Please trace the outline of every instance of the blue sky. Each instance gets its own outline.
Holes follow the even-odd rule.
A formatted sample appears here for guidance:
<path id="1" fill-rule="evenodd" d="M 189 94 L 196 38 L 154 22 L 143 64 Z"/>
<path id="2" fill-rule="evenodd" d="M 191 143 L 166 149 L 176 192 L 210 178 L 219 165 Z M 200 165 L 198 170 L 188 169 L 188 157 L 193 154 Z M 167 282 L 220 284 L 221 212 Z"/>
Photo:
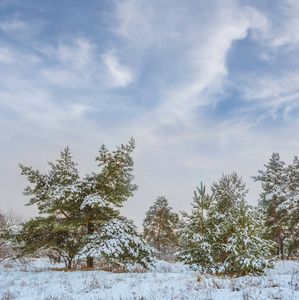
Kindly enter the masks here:
<path id="1" fill-rule="evenodd" d="M 260 186 L 250 178 L 267 162 L 273 152 L 278 152 L 288 164 L 298 152 L 299 112 L 299 34 L 299 2 L 294 0 L 272 1 L 195 0 L 181 1 L 171 0 L 127 1 L 33 1 L 1 0 L 0 5 L 0 138 L 1 145 L 0 198 L 1 210 L 13 209 L 26 216 L 33 216 L 37 211 L 24 205 L 29 200 L 21 194 L 27 180 L 20 175 L 19 162 L 47 172 L 47 162 L 57 159 L 61 150 L 68 145 L 83 175 L 97 170 L 94 158 L 103 142 L 110 149 L 129 140 L 133 136 L 136 140 L 136 150 L 134 154 L 136 182 L 140 188 L 125 205 L 123 212 L 140 226 L 147 210 L 158 196 L 165 196 L 174 210 L 189 210 L 194 190 L 202 181 L 208 186 L 225 174 L 235 171 L 242 177 L 250 190 L 248 201 L 253 204 L 257 203 Z"/>

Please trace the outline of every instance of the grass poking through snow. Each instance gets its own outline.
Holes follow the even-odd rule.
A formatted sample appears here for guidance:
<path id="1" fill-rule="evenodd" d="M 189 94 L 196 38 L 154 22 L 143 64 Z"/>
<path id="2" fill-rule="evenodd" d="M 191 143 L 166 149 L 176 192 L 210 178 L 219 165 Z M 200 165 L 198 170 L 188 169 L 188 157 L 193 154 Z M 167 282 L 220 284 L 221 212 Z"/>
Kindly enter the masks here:
<path id="1" fill-rule="evenodd" d="M 200 274 L 189 270 L 186 266 L 178 263 L 174 264 L 159 262 L 157 268 L 143 273 L 114 273 L 96 270 L 85 270 L 67 271 L 60 265 L 52 265 L 42 259 L 38 259 L 29 263 L 25 267 L 12 262 L 6 265 L 2 264 L 0 268 L 0 300 L 20 299 L 53 300 L 89 299 L 118 300 L 138 299 L 143 300 L 183 299 L 226 300 L 224 299 L 265 300 L 271 299 L 292 300 L 299 299 L 299 263 L 292 261 L 283 261 L 277 263 L 274 270 L 268 270 L 265 276 L 257 277 L 246 276 L 237 278 L 221 277 Z"/>

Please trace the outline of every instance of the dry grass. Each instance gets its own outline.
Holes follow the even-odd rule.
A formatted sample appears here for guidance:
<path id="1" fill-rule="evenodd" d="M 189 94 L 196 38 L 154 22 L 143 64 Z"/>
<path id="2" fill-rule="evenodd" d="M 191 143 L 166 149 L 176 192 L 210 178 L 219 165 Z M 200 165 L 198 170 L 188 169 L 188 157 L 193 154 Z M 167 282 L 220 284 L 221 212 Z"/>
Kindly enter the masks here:
<path id="1" fill-rule="evenodd" d="M 2 269 L 4 273 L 5 285 L 0 283 L 0 300 L 18 299 L 29 290 L 34 290 L 36 294 L 32 299 L 47 299 L 51 300 L 58 299 L 77 299 L 80 294 L 85 299 L 110 299 L 115 290 L 120 292 L 113 299 L 186 299 L 200 299 L 204 300 L 227 299 L 233 298 L 247 300 L 258 299 L 256 300 L 274 299 L 293 300 L 298 299 L 299 283 L 299 268 L 288 269 L 287 273 L 282 269 L 268 275 L 257 277 L 252 276 L 240 277 L 218 276 L 214 275 L 178 272 L 176 273 L 168 272 L 166 267 L 160 272 L 145 272 L 138 269 L 130 272 L 122 269 L 117 270 L 113 273 L 97 272 L 93 269 L 87 268 L 82 264 L 78 268 L 69 270 L 63 267 L 51 267 L 42 269 L 28 268 L 27 272 L 15 272 L 11 263 L 6 270 Z M 40 275 L 34 273 L 43 273 L 43 271 L 52 271 Z M 56 285 L 56 289 L 50 289 Z"/>

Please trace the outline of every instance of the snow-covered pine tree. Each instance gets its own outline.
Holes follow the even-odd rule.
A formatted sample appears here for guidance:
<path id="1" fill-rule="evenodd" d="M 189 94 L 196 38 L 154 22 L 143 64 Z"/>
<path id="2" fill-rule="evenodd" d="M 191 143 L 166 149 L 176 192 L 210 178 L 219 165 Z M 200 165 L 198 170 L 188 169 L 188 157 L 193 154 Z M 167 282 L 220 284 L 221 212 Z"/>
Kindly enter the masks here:
<path id="1" fill-rule="evenodd" d="M 189 217 L 186 213 L 187 221 L 187 229 L 182 238 L 184 248 L 181 252 L 180 259 L 195 269 L 200 269 L 201 271 L 224 274 L 231 274 L 244 275 L 249 273 L 254 274 L 261 274 L 266 266 L 271 266 L 271 261 L 265 258 L 270 255 L 271 243 L 263 240 L 259 238 L 260 226 L 260 222 L 255 216 L 254 210 L 246 203 L 245 198 L 247 192 L 245 185 L 235 172 L 230 175 L 223 175 L 219 182 L 214 182 L 211 187 L 212 192 L 211 196 L 205 195 L 203 185 L 201 188 L 201 194 L 202 200 L 199 202 L 195 196 L 192 213 Z M 203 215 L 198 204 L 204 201 L 207 212 L 207 216 L 204 220 L 204 228 L 202 224 Z"/>
<path id="2" fill-rule="evenodd" d="M 98 259 L 108 267 L 129 267 L 138 264 L 145 268 L 155 263 L 154 254 L 154 249 L 148 246 L 148 245 L 140 236 L 137 232 L 136 226 L 130 221 L 123 217 L 119 217 L 110 220 L 103 225 L 100 231 L 88 236 L 87 241 L 83 249 L 79 252 L 79 257 L 93 257 Z"/>
<path id="3" fill-rule="evenodd" d="M 288 216 L 289 221 L 288 224 L 288 234 L 285 240 L 287 251 L 287 258 L 295 257 L 299 257 L 299 160 L 297 156 L 295 156 L 292 164 L 287 167 L 288 177 L 287 196 L 287 200 L 282 204 L 286 209 Z"/>
<path id="4" fill-rule="evenodd" d="M 178 244 L 178 236 L 176 232 L 179 220 L 179 217 L 177 213 L 171 212 L 172 208 L 168 206 L 168 200 L 163 196 L 157 198 L 153 206 L 152 205 L 146 213 L 146 217 L 143 222 L 144 236 L 148 243 L 157 250 L 158 258 L 163 259 L 170 257 L 173 255 Z"/>
<path id="5" fill-rule="evenodd" d="M 132 183 L 134 176 L 132 175 L 133 167 L 133 161 L 131 154 L 136 146 L 133 137 L 126 146 L 122 144 L 116 151 L 109 152 L 103 144 L 96 159 L 101 170 L 99 173 L 93 173 L 84 179 L 82 191 L 83 191 L 83 198 L 80 204 L 80 210 L 82 211 L 86 224 L 88 234 L 93 234 L 95 230 L 99 230 L 106 222 L 119 216 L 119 209 L 128 198 L 133 195 L 133 192 L 137 189 L 136 185 Z M 92 267 L 93 263 L 92 257 L 87 259 L 87 266 Z"/>
<path id="6" fill-rule="evenodd" d="M 201 186 L 199 189 L 197 186 L 197 191 L 198 192 L 194 191 L 193 204 L 192 203 L 193 208 L 191 216 L 194 226 L 196 226 L 200 225 L 201 234 L 204 234 L 205 231 L 206 215 L 207 210 L 210 208 L 211 202 L 211 198 L 210 196 L 206 194 L 206 188 L 201 181 Z M 185 215 L 184 213 L 183 216 Z"/>
<path id="7" fill-rule="evenodd" d="M 213 259 L 210 252 L 211 250 L 210 244 L 207 241 L 207 237 L 208 230 L 207 225 L 208 218 L 207 214 L 209 210 L 211 203 L 211 198 L 206 192 L 206 188 L 201 182 L 201 187 L 194 191 L 194 195 L 193 200 L 191 213 L 189 216 L 186 212 L 182 212 L 182 215 L 185 221 L 186 219 L 185 229 L 182 234 L 180 240 L 180 244 L 181 250 L 179 259 L 183 261 L 196 269 L 199 268 L 197 264 L 200 260 L 200 264 L 203 269 L 207 269 L 213 265 Z"/>
<path id="8" fill-rule="evenodd" d="M 259 207 L 266 220 L 265 224 L 266 226 L 265 237 L 266 237 L 276 242 L 276 255 L 277 253 L 283 260 L 285 256 L 284 242 L 288 235 L 288 231 L 290 219 L 289 219 L 286 202 L 287 200 L 288 178 L 287 170 L 285 166 L 285 162 L 280 160 L 280 157 L 278 153 L 273 153 L 267 165 L 264 165 L 266 171 L 260 170 L 258 171 L 260 175 L 251 177 L 256 181 L 260 181 L 263 190 L 260 196 L 259 203 Z"/>
<path id="9" fill-rule="evenodd" d="M 108 151 L 103 144 L 96 159 L 101 172 L 91 174 L 81 179 L 76 165 L 73 161 L 68 146 L 62 153 L 56 163 L 49 163 L 50 169 L 47 174 L 43 174 L 28 167 L 21 165 L 22 175 L 26 175 L 29 182 L 34 186 L 25 188 L 24 194 L 31 197 L 29 205 L 37 205 L 40 216 L 23 224 L 23 228 L 16 238 L 22 245 L 20 249 L 20 256 L 29 253 L 35 253 L 40 250 L 50 249 L 65 259 L 66 264 L 69 269 L 73 261 L 85 246 L 89 245 L 89 253 L 92 254 L 90 240 L 98 234 L 99 239 L 102 231 L 111 222 L 118 219 L 120 214 L 119 209 L 138 187 L 132 183 L 134 178 L 132 174 L 133 166 L 133 161 L 131 154 L 135 146 L 133 138 L 127 145 L 122 145 L 112 152 Z M 87 256 L 87 267 L 93 267 L 93 256 Z M 115 252 L 124 252 L 120 244 L 115 245 Z M 140 262 L 144 262 L 146 255 L 150 255 L 150 250 L 146 251 L 143 248 L 144 254 Z M 134 233 L 132 233 L 136 241 L 139 237 Z M 134 257 L 134 263 L 140 257 Z M 109 239 L 106 234 L 105 240 Z M 110 236 L 111 240 L 116 237 Z"/>
<path id="10" fill-rule="evenodd" d="M 60 154 L 60 158 L 55 163 L 49 162 L 50 169 L 48 174 L 43 174 L 38 171 L 20 164 L 21 174 L 27 176 L 28 180 L 31 184 L 24 189 L 24 195 L 32 197 L 27 205 L 37 205 L 40 216 L 33 219 L 23 224 L 23 228 L 15 238 L 22 245 L 19 250 L 19 256 L 38 252 L 50 248 L 58 256 L 63 258 L 68 268 L 71 267 L 73 260 L 81 246 L 83 236 L 85 231 L 82 227 L 82 216 L 80 213 L 80 190 L 81 182 L 76 164 L 73 162 L 70 150 L 67 146 Z"/>

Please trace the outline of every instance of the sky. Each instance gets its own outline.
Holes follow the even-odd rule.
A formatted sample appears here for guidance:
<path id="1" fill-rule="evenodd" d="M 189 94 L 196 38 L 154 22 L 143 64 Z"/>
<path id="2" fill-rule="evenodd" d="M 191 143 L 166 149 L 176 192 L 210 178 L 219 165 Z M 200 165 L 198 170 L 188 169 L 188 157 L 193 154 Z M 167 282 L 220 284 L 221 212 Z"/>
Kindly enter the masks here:
<path id="1" fill-rule="evenodd" d="M 239 173 L 249 190 L 247 201 L 256 206 L 261 191 L 260 184 L 252 179 L 269 159 L 274 151 L 289 165 L 298 153 L 299 139 L 299 2 L 295 0 L 239 0 L 91 0 L 87 1 L 69 0 L 38 1 L 34 0 L 0 0 L 0 210 L 5 211 L 11 209 L 27 218 L 37 215 L 36 207 L 24 206 L 30 200 L 21 193 L 29 182 L 20 173 L 19 162 L 45 173 L 49 170 L 47 162 L 56 160 L 63 149 L 68 145 L 82 176 L 99 171 L 95 159 L 102 144 L 111 150 L 135 137 L 136 148 L 133 154 L 135 182 L 140 188 L 125 204 L 122 213 L 140 227 L 147 211 L 159 196 L 165 196 L 174 212 L 190 211 L 194 190 L 202 182 L 208 187 L 224 174 Z"/>

